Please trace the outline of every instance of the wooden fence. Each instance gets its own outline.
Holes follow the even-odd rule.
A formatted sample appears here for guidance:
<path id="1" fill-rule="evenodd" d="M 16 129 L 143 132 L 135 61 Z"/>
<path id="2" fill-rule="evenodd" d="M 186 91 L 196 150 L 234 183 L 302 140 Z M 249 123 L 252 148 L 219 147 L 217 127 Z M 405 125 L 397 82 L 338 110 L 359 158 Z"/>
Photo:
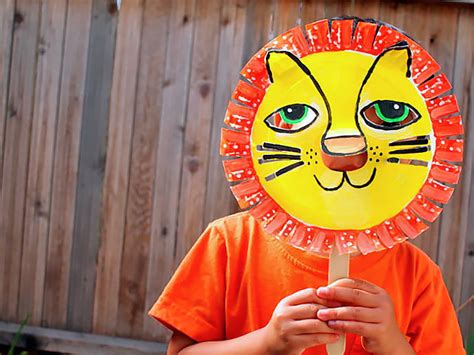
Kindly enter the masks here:
<path id="1" fill-rule="evenodd" d="M 455 305 L 460 306 L 474 291 L 474 189 L 472 164 L 474 151 L 473 96 L 474 9 L 472 5 L 384 1 L 226 0 L 123 0 L 120 12 L 111 0 L 3 0 L 0 8 L 0 321 L 18 323 L 29 314 L 32 326 L 164 342 L 168 333 L 145 315 L 182 258 L 209 221 L 238 210 L 224 178 L 218 151 L 219 134 L 226 106 L 241 67 L 263 44 L 284 30 L 325 17 L 348 15 L 377 18 L 400 27 L 422 43 L 439 62 L 453 85 L 463 113 L 467 138 L 462 182 L 440 218 L 423 237 L 416 241 L 440 266 Z M 465 333 L 474 320 L 472 303 L 458 314 Z"/>

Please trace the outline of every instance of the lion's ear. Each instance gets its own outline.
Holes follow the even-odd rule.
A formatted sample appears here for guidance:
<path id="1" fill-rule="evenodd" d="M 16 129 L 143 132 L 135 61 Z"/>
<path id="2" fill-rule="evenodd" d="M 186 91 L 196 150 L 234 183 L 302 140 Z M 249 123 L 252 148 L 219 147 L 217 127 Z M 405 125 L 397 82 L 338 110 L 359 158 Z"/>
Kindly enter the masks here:
<path id="1" fill-rule="evenodd" d="M 406 41 L 402 41 L 393 46 L 388 48 L 378 56 L 373 66 L 372 70 L 375 71 L 380 67 L 389 67 L 393 68 L 402 73 L 407 77 L 411 77 L 411 65 L 412 59 L 411 51 L 407 42 Z"/>
<path id="2" fill-rule="evenodd" d="M 271 50 L 267 52 L 265 60 L 267 70 L 271 83 L 278 82 L 282 78 L 283 78 L 289 73 L 296 71 L 300 71 L 305 74 L 310 75 L 310 71 L 295 55 L 287 51 Z"/>

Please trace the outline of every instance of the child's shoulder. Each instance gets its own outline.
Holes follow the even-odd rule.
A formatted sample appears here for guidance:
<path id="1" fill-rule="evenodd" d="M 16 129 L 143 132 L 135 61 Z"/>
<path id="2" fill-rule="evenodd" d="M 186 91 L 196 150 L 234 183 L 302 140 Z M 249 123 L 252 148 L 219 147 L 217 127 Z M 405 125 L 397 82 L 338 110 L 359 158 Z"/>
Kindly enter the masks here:
<path id="1" fill-rule="evenodd" d="M 393 251 L 394 255 L 393 261 L 398 265 L 403 265 L 403 268 L 408 272 L 416 275 L 427 282 L 438 278 L 441 274 L 439 267 L 425 252 L 411 242 L 406 241 L 396 246 Z"/>
<path id="2" fill-rule="evenodd" d="M 219 218 L 209 223 L 209 227 L 217 231 L 221 234 L 226 235 L 233 234 L 231 235 L 239 234 L 260 233 L 262 232 L 260 225 L 256 219 L 252 217 L 248 211 L 239 212 Z"/>
<path id="3" fill-rule="evenodd" d="M 209 223 L 208 229 L 210 229 L 221 238 L 223 238 L 228 247 L 239 248 L 245 248 L 249 247 L 249 244 L 262 243 L 267 243 L 273 239 L 268 233 L 266 233 L 260 223 L 247 211 L 243 211 L 217 219 Z"/>
<path id="4" fill-rule="evenodd" d="M 236 213 L 219 218 L 209 223 L 210 226 L 217 227 L 221 227 L 230 225 L 239 224 L 245 223 L 249 221 L 253 221 L 257 222 L 255 220 L 248 211 L 241 211 Z"/>
<path id="5" fill-rule="evenodd" d="M 397 246 L 397 257 L 404 259 L 404 260 L 409 259 L 415 262 L 426 264 L 427 267 L 433 267 L 437 268 L 437 266 L 433 260 L 421 249 L 412 243 L 407 241 L 402 243 Z"/>

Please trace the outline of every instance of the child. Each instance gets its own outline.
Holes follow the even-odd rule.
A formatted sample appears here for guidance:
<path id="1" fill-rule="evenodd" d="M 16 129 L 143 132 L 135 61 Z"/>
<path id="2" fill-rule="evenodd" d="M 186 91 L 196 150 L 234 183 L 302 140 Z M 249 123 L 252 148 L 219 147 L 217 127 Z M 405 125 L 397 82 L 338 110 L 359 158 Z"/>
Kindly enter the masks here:
<path id="1" fill-rule="evenodd" d="M 465 354 L 459 327 L 454 310 L 439 269 L 424 253 L 410 243 L 398 244 L 391 249 L 351 258 L 351 278 L 340 280 L 327 287 L 328 260 L 292 247 L 267 234 L 261 225 L 246 211 L 212 222 L 185 258 L 149 314 L 173 331 L 167 354 L 326 354 L 325 344 L 336 341 L 341 333 L 347 336 L 346 354 Z"/>

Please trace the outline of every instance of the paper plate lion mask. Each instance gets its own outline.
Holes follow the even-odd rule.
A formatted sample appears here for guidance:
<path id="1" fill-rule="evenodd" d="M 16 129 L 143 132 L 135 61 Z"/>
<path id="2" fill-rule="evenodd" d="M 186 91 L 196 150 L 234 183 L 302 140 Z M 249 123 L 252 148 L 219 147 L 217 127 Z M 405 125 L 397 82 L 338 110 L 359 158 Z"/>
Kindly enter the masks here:
<path id="1" fill-rule="evenodd" d="M 240 73 L 244 78 L 237 84 L 226 113 L 220 148 L 226 176 L 241 208 L 249 208 L 252 215 L 262 222 L 267 232 L 299 248 L 320 253 L 328 253 L 334 244 L 342 255 L 360 251 L 364 254 L 392 246 L 409 238 L 414 238 L 428 228 L 426 222 L 434 222 L 449 199 L 459 178 L 463 153 L 463 128 L 455 95 L 444 95 L 452 87 L 437 63 L 420 45 L 396 28 L 376 21 L 350 18 L 323 20 L 306 25 L 306 34 L 298 26 L 275 38 L 254 55 Z"/>

